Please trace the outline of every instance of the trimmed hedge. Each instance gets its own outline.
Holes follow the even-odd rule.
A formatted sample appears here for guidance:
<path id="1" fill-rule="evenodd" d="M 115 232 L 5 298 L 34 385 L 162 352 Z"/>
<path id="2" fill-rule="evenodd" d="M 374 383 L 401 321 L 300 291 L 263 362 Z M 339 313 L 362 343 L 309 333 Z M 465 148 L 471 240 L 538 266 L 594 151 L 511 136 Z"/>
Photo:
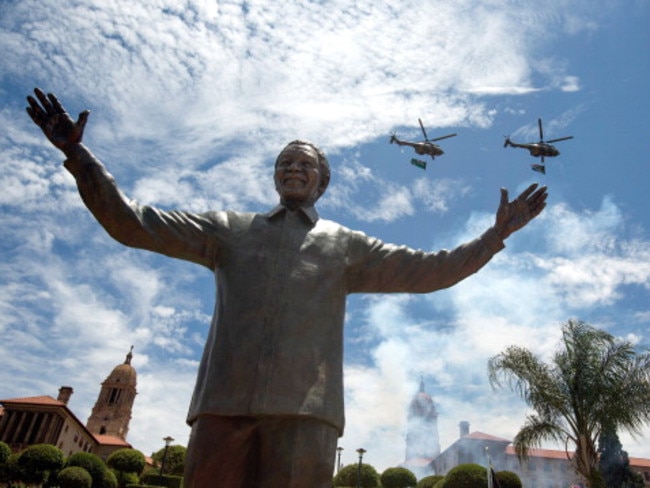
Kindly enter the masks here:
<path id="1" fill-rule="evenodd" d="M 168 488 L 181 488 L 183 479 L 181 476 L 162 475 L 149 473 L 151 474 L 146 474 L 141 477 L 141 482 L 145 484 L 150 485 L 158 486 Z"/>
<path id="2" fill-rule="evenodd" d="M 450 470 L 442 481 L 437 483 L 434 487 L 451 488 L 474 488 L 478 486 L 487 486 L 487 469 L 479 464 L 471 463 L 467 463 L 458 465 Z"/>
<path id="3" fill-rule="evenodd" d="M 503 470 L 495 473 L 501 487 L 502 488 L 522 488 L 523 486 L 522 482 L 520 478 L 515 472 Z"/>
<path id="4" fill-rule="evenodd" d="M 409 470 L 403 467 L 393 467 L 391 468 L 387 468 L 381 475 L 380 479 L 382 488 L 412 488 L 416 486 L 417 482 L 416 476 Z"/>
<path id="5" fill-rule="evenodd" d="M 119 449 L 110 454 L 106 462 L 107 465 L 117 471 L 121 472 L 141 474 L 146 465 L 146 460 L 144 454 L 138 450 L 127 448 Z"/>
<path id="6" fill-rule="evenodd" d="M 69 466 L 60 471 L 57 476 L 57 481 L 60 487 L 61 488 L 91 488 L 92 486 L 93 480 L 89 472 L 84 468 L 77 466 Z"/>
<path id="7" fill-rule="evenodd" d="M 66 467 L 79 467 L 85 469 L 90 475 L 92 479 L 92 488 L 107 488 L 112 485 L 105 484 L 106 473 L 108 470 L 107 466 L 99 456 L 86 452 L 78 452 L 71 455 L 66 462 Z"/>
<path id="8" fill-rule="evenodd" d="M 342 468 L 334 478 L 333 483 L 334 487 L 357 487 L 357 477 L 359 469 L 358 464 L 351 464 Z M 360 488 L 375 488 L 380 486 L 380 482 L 379 475 L 374 467 L 368 464 L 361 464 Z"/>
<path id="9" fill-rule="evenodd" d="M 417 483 L 416 488 L 433 488 L 438 482 L 443 480 L 445 476 L 439 475 L 431 475 L 423 478 Z"/>
<path id="10" fill-rule="evenodd" d="M 44 483 L 55 473 L 64 467 L 64 456 L 62 451 L 53 445 L 47 444 L 36 444 L 28 447 L 20 453 L 17 460 L 17 464 L 20 472 L 20 476 L 22 481 L 29 484 L 40 484 Z"/>

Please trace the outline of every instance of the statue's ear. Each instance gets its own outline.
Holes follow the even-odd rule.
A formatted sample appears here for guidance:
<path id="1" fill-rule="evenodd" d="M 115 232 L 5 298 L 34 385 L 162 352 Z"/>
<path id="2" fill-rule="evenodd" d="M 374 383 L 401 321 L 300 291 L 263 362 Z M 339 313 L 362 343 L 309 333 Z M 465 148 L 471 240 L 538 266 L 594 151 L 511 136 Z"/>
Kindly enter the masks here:
<path id="1" fill-rule="evenodd" d="M 325 192 L 329 184 L 330 178 L 329 174 L 325 174 L 327 175 L 321 175 L 321 179 L 320 180 L 318 189 L 319 193 L 318 197 L 322 196 Z"/>

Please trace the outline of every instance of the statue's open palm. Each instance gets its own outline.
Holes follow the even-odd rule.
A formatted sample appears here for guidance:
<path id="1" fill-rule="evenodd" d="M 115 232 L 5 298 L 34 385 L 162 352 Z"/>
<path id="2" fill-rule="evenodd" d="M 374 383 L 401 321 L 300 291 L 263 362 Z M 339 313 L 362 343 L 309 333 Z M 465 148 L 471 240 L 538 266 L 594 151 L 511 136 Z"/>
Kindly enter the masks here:
<path id="1" fill-rule="evenodd" d="M 34 92 L 38 100 L 31 96 L 26 97 L 29 105 L 26 109 L 29 115 L 35 124 L 40 127 L 44 134 L 53 145 L 59 149 L 65 152 L 66 145 L 80 143 L 82 139 L 89 112 L 88 110 L 81 112 L 76 123 L 69 115 L 54 94 L 46 94 L 37 87 Z"/>

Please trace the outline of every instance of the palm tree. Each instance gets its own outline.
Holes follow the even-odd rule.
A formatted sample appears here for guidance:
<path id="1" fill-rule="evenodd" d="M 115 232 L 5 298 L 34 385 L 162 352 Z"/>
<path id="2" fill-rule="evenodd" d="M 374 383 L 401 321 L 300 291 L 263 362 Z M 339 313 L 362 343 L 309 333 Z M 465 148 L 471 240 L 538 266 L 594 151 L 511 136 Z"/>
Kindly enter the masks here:
<path id="1" fill-rule="evenodd" d="M 523 347 L 511 346 L 488 362 L 489 379 L 493 387 L 502 386 L 502 379 L 533 409 L 513 441 L 519 460 L 527 459 L 529 449 L 540 447 L 543 440 L 557 441 L 564 443 L 568 458 L 570 448 L 574 448 L 573 467 L 592 488 L 602 484 L 598 466 L 597 442 L 603 426 L 608 425 L 619 431 L 626 431 L 639 436 L 644 425 L 650 421 L 650 352 L 637 353 L 630 341 L 618 341 L 608 333 L 594 328 L 579 320 L 570 320 L 562 326 L 562 347 L 553 356 L 551 364 L 547 364 Z"/>

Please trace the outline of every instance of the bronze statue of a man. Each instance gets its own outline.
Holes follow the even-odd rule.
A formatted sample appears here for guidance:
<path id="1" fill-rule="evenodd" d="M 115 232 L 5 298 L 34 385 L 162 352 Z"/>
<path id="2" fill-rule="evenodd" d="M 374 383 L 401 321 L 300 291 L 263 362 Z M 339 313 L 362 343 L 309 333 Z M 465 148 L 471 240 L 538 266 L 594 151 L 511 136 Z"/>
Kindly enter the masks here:
<path id="1" fill-rule="evenodd" d="M 229 488 L 330 488 L 334 468 L 336 443 L 344 428 L 343 391 L 343 330 L 346 296 L 352 293 L 427 293 L 451 286 L 477 271 L 504 247 L 503 240 L 539 214 L 546 204 L 546 188 L 532 185 L 512 202 L 503 188 L 495 224 L 481 236 L 451 251 L 426 252 L 386 243 L 319 217 L 314 205 L 329 183 L 329 165 L 323 153 L 309 142 L 295 141 L 286 146 L 276 158 L 274 180 L 281 203 L 267 213 L 212 211 L 201 213 L 165 211 L 149 206 L 142 206 L 124 196 L 100 161 L 81 143 L 88 112 L 82 112 L 75 123 L 54 95 L 35 90 L 36 98 L 29 96 L 27 112 L 48 138 L 67 158 L 64 164 L 76 180 L 83 201 L 106 231 L 120 243 L 203 265 L 216 275 L 216 306 L 187 419 L 192 431 L 188 448 L 184 484 L 186 488 L 224 487 Z"/>

